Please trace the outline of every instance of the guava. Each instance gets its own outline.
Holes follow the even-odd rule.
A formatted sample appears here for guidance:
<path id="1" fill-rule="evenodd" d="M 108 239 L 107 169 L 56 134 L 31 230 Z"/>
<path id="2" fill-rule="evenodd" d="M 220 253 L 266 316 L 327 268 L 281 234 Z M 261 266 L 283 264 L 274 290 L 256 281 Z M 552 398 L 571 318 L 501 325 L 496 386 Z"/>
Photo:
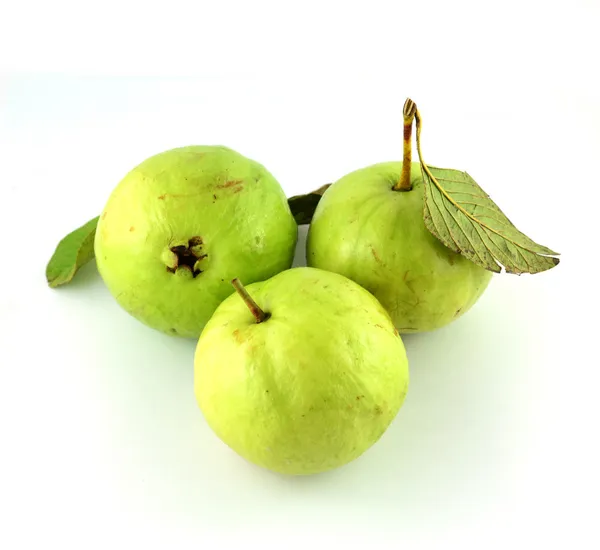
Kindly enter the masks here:
<path id="1" fill-rule="evenodd" d="M 198 403 L 210 427 L 231 448 L 250 462 L 279 473 L 295 475 L 312 474 L 336 468 L 357 458 L 379 440 L 397 414 L 405 398 L 409 380 L 408 363 L 404 345 L 387 312 L 372 295 L 355 283 L 338 274 L 308 267 L 299 267 L 282 272 L 266 281 L 249 284 L 246 290 L 235 280 L 239 295 L 233 294 L 218 307 L 202 333 L 195 352 L 194 388 Z"/>
<path id="2" fill-rule="evenodd" d="M 307 237 L 307 265 L 339 273 L 355 281 L 373 294 L 388 311 L 397 329 L 402 333 L 430 331 L 444 326 L 463 315 L 475 304 L 490 282 L 492 273 L 445 246 L 426 228 L 423 217 L 424 201 L 423 179 L 419 162 L 410 163 L 410 190 L 400 191 L 392 189 L 401 176 L 403 162 L 386 162 L 369 166 L 346 175 L 326 190 L 316 209 Z"/>
<path id="3" fill-rule="evenodd" d="M 262 165 L 229 148 L 221 146 L 189 146 L 169 150 L 150 157 L 127 173 L 111 194 L 99 220 L 94 245 L 98 269 L 109 290 L 123 309 L 148 326 L 169 334 L 197 338 L 219 303 L 233 291 L 230 281 L 235 275 L 252 282 L 266 279 L 291 266 L 297 238 L 297 227 L 280 184 Z"/>

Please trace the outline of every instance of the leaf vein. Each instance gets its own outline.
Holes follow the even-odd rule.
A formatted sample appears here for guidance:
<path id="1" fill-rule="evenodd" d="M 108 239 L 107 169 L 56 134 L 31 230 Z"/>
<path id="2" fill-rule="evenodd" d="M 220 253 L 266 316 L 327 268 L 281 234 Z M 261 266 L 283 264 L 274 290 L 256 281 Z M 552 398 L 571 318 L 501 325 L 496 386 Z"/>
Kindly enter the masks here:
<path id="1" fill-rule="evenodd" d="M 448 234 L 451 240 L 453 241 L 457 251 L 461 251 L 461 247 L 458 243 L 454 237 L 446 220 L 433 196 L 433 194 L 430 190 L 430 197 L 432 202 L 436 208 L 443 222 L 447 229 Z M 432 220 L 437 229 L 437 225 L 433 220 L 433 216 L 431 216 Z M 438 228 L 438 234 L 440 232 Z"/>
<path id="2" fill-rule="evenodd" d="M 503 235 L 486 224 L 480 221 L 463 208 L 455 201 L 439 183 L 433 175 L 428 171 L 428 167 L 425 165 L 428 172 L 434 184 L 447 199 L 453 204 L 462 212 L 468 217 L 476 223 L 481 225 L 490 231 L 496 234 L 510 242 L 516 246 L 518 246 L 527 251 L 534 253 L 533 251 L 522 245 L 520 245 L 507 236 Z"/>
<path id="3" fill-rule="evenodd" d="M 481 256 L 477 250 L 474 244 L 471 240 L 454 215 L 447 207 L 446 203 L 440 195 L 444 208 L 448 213 L 454 220 L 458 228 L 463 234 L 471 246 L 475 255 L 483 262 L 485 263 L 484 259 Z M 442 218 L 443 218 L 454 241 L 454 236 L 452 230 L 450 226 L 445 219 L 445 218 L 442 214 Z"/>

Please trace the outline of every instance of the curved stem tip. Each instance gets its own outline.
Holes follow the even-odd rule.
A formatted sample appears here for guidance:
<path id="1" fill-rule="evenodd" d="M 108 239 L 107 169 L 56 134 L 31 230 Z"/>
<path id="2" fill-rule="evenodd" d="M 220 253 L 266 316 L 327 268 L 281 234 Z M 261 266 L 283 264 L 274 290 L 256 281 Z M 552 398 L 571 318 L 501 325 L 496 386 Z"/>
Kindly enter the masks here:
<path id="1" fill-rule="evenodd" d="M 404 123 L 403 140 L 403 161 L 401 174 L 399 179 L 392 189 L 395 191 L 410 191 L 412 187 L 410 175 L 411 174 L 412 152 L 412 128 L 413 122 L 417 109 L 416 104 L 409 98 L 407 98 L 404 105 L 403 112 Z"/>

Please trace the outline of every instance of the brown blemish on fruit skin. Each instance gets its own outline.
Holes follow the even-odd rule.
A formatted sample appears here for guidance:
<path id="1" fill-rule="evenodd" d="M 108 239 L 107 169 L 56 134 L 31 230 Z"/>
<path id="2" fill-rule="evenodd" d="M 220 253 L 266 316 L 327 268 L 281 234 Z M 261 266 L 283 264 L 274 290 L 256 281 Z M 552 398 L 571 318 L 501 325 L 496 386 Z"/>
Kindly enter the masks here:
<path id="1" fill-rule="evenodd" d="M 239 186 L 238 188 L 237 186 L 233 192 L 234 193 L 238 193 L 242 191 L 243 190 L 243 186 Z"/>
<path id="2" fill-rule="evenodd" d="M 397 336 L 399 336 L 399 333 L 397 329 L 395 327 L 394 330 L 394 334 Z"/>
<path id="3" fill-rule="evenodd" d="M 165 200 L 166 194 L 162 194 L 164 195 L 161 195 L 157 198 L 160 200 Z"/>
<path id="4" fill-rule="evenodd" d="M 222 188 L 220 189 L 228 188 L 236 186 L 242 186 L 243 184 L 243 180 L 229 180 L 231 181 L 226 181 L 225 183 L 218 185 L 217 184 L 217 188 Z"/>
<path id="5" fill-rule="evenodd" d="M 375 414 L 379 415 L 383 414 L 383 411 L 381 407 L 377 405 L 374 410 Z"/>
<path id="6" fill-rule="evenodd" d="M 455 318 L 459 316 L 462 310 L 462 306 L 461 308 L 458 308 L 454 315 Z"/>
<path id="7" fill-rule="evenodd" d="M 383 326 L 379 324 L 376 324 L 373 326 L 383 329 L 385 328 Z"/>
<path id="8" fill-rule="evenodd" d="M 102 220 L 104 220 L 106 218 L 107 214 L 107 212 L 104 212 L 102 216 Z"/>
<path id="9" fill-rule="evenodd" d="M 129 229 L 129 232 L 131 232 L 135 231 L 135 227 L 133 226 L 132 225 Z"/>
<path id="10" fill-rule="evenodd" d="M 381 259 L 375 249 L 371 246 L 371 251 L 373 256 L 377 263 L 378 263 L 381 265 L 383 265 L 383 263 Z"/>

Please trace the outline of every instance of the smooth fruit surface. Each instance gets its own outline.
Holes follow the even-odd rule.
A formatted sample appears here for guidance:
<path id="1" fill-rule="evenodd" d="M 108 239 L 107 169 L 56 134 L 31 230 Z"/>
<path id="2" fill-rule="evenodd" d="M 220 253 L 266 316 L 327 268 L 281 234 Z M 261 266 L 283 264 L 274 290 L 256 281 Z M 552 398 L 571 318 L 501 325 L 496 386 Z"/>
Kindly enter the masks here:
<path id="1" fill-rule="evenodd" d="M 189 337 L 197 337 L 219 303 L 233 291 L 229 280 L 237 275 L 248 282 L 266 279 L 291 266 L 297 238 L 297 226 L 290 211 L 284 191 L 272 175 L 261 165 L 228 148 L 219 146 L 190 146 L 165 151 L 149 158 L 130 171 L 114 189 L 100 217 L 95 240 L 95 253 L 100 274 L 118 303 L 128 312 L 142 322 L 165 333 Z"/>
<path id="2" fill-rule="evenodd" d="M 420 164 L 411 164 L 412 191 L 395 191 L 391 189 L 400 176 L 402 162 L 389 162 L 374 165 L 352 172 L 336 182 L 326 191 L 318 205 L 309 230 L 307 242 L 307 265 L 340 273 L 355 281 L 375 295 L 390 314 L 400 333 L 429 331 L 445 326 L 468 311 L 483 293 L 492 278 L 491 273 L 446 247 L 427 230 L 423 220 L 424 192 Z"/>
<path id="3" fill-rule="evenodd" d="M 195 354 L 195 393 L 200 407 L 209 425 L 224 442 L 246 459 L 260 466 L 286 474 L 312 474 L 340 466 L 358 457 L 382 436 L 402 405 L 408 386 L 408 364 L 404 346 L 387 313 L 374 297 L 354 282 L 337 274 L 307 267 L 287 270 L 268 280 L 247 286 L 248 293 L 270 317 L 258 324 L 238 294 L 231 295 L 219 306 L 200 337 Z"/>

